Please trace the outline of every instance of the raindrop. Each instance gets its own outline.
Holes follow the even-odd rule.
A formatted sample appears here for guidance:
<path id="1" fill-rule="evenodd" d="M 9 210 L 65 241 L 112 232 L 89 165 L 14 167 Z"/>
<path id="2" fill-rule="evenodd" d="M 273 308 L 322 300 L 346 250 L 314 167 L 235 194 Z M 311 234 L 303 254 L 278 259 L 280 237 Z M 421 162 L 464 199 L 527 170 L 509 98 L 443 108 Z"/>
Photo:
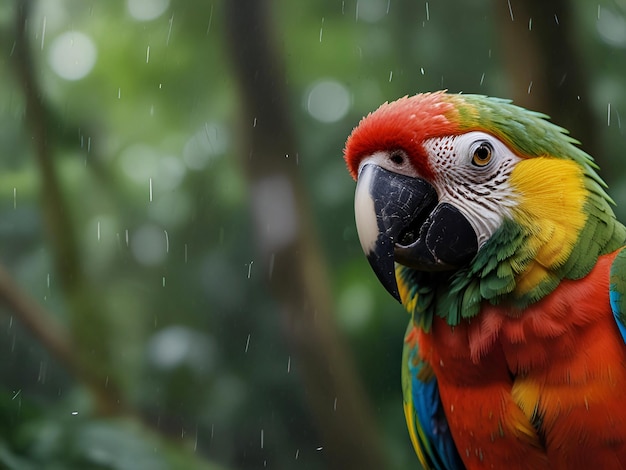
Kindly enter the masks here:
<path id="1" fill-rule="evenodd" d="M 264 447 L 264 429 L 261 429 L 260 434 L 260 446 L 262 450 Z"/>
<path id="2" fill-rule="evenodd" d="M 146 63 L 149 63 L 150 55 L 150 46 L 147 46 L 146 55 Z"/>
<path id="3" fill-rule="evenodd" d="M 244 352 L 247 353 L 248 351 L 250 342 L 251 334 L 248 334 L 247 336 L 245 348 Z"/>
<path id="4" fill-rule="evenodd" d="M 149 178 L 149 202 L 152 202 L 153 200 L 153 193 L 152 178 Z"/>
<path id="5" fill-rule="evenodd" d="M 297 449 L 295 453 L 295 459 L 296 461 L 299 457 L 299 449 Z"/>
<path id="6" fill-rule="evenodd" d="M 251 272 L 253 261 L 250 261 L 249 265 L 248 263 L 248 269 L 247 278 L 250 279 L 251 277 Z"/>
<path id="7" fill-rule="evenodd" d="M 389 78 L 389 82 L 391 82 L 393 77 L 393 71 L 390 71 Z"/>
<path id="8" fill-rule="evenodd" d="M 428 21 L 430 20 L 429 7 L 429 2 L 427 2 L 425 3 L 426 15 L 426 21 Z"/>
<path id="9" fill-rule="evenodd" d="M 13 208 L 16 209 L 17 201 L 17 189 L 15 186 L 13 189 Z"/>
<path id="10" fill-rule="evenodd" d="M 532 87 L 533 83 L 533 81 L 530 81 L 527 91 L 527 94 L 530 94 L 531 92 Z"/>
<path id="11" fill-rule="evenodd" d="M 607 108 L 607 127 L 610 127 L 611 119 L 611 104 L 609 101 Z"/>
<path id="12" fill-rule="evenodd" d="M 514 16 L 512 8 L 511 1 L 509 0 L 507 0 L 509 12 L 510 14 L 511 21 L 514 21 Z"/>
<path id="13" fill-rule="evenodd" d="M 206 35 L 208 35 L 210 31 L 212 23 L 213 11 L 213 4 L 211 4 L 209 16 L 208 24 L 206 32 Z"/>
<path id="14" fill-rule="evenodd" d="M 37 377 L 37 382 L 44 384 L 46 383 L 46 374 L 48 370 L 48 363 L 42 360 L 39 364 L 39 374 Z"/>
<path id="15" fill-rule="evenodd" d="M 320 451 L 324 449 L 322 448 L 324 447 L 320 446 L 316 448 L 316 451 Z"/>
<path id="16" fill-rule="evenodd" d="M 76 416 L 80 413 L 77 411 L 72 411 L 71 414 L 72 416 Z"/>
<path id="17" fill-rule="evenodd" d="M 174 15 L 172 15 L 169 20 L 169 25 L 168 32 L 166 40 L 166 46 L 169 46 L 172 30 Z"/>
<path id="18" fill-rule="evenodd" d="M 322 40 L 323 30 L 324 21 L 324 17 L 322 17 L 321 21 L 321 25 L 319 35 L 319 41 L 321 44 Z"/>
<path id="19" fill-rule="evenodd" d="M 287 369 L 287 373 L 290 373 L 291 365 L 291 356 L 288 356 Z"/>
<path id="20" fill-rule="evenodd" d="M 46 26 L 47 18 L 44 14 L 42 22 L 41 45 L 41 50 L 45 49 L 44 48 L 44 39 L 45 41 Z"/>

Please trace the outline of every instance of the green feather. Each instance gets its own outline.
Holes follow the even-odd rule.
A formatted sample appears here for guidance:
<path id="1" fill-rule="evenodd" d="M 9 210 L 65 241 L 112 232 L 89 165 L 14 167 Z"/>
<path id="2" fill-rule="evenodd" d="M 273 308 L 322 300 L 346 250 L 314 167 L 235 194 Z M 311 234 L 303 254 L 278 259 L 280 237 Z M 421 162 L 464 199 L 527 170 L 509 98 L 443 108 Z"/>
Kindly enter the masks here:
<path id="1" fill-rule="evenodd" d="M 578 279 L 588 274 L 600 256 L 618 249 L 626 239 L 626 228 L 616 220 L 611 206 L 613 202 L 605 191 L 606 185 L 596 172 L 598 167 L 590 156 L 577 146 L 578 142 L 567 134 L 566 130 L 549 122 L 547 116 L 513 105 L 510 101 L 477 95 L 443 95 L 442 99 L 454 104 L 458 112 L 459 132 L 479 130 L 491 133 L 505 142 L 517 153 L 525 157 L 547 156 L 572 160 L 582 168 L 587 196 L 584 206 L 586 221 L 579 233 L 574 247 L 568 259 L 559 266 L 553 267 L 539 284 L 524 294 L 515 294 L 516 278 L 534 259 L 537 254 L 528 242 L 532 227 L 523 227 L 511 219 L 505 219 L 500 227 L 482 247 L 469 266 L 452 273 L 426 273 L 402 266 L 398 266 L 398 272 L 410 286 L 419 286 L 409 292 L 415 303 L 412 313 L 415 324 L 428 331 L 435 315 L 444 318 L 448 324 L 455 325 L 478 314 L 483 301 L 498 304 L 505 301 L 518 308 L 523 308 L 551 293 L 563 279 Z"/>

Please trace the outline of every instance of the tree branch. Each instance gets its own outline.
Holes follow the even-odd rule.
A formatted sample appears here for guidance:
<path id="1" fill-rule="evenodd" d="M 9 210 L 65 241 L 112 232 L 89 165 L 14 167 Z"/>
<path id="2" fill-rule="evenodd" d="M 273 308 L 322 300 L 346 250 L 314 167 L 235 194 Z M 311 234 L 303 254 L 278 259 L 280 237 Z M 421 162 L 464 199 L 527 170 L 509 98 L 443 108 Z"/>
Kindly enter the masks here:
<path id="1" fill-rule="evenodd" d="M 16 0 L 13 64 L 25 101 L 25 121 L 31 133 L 35 156 L 41 177 L 41 204 L 45 228 L 62 290 L 68 301 L 70 318 L 70 332 L 64 331 L 52 321 L 48 313 L 29 300 L 13 283 L 5 271 L 0 281 L 0 291 L 18 316 L 47 348 L 72 370 L 93 392 L 101 412 L 109 413 L 120 411 L 121 401 L 112 366 L 106 348 L 106 330 L 100 308 L 93 296 L 83 274 L 73 221 L 70 216 L 70 210 L 63 196 L 53 157 L 54 133 L 49 132 L 50 113 L 45 105 L 42 92 L 37 82 L 35 69 L 27 36 L 32 0 Z M 68 336 L 72 337 L 72 350 Z"/>

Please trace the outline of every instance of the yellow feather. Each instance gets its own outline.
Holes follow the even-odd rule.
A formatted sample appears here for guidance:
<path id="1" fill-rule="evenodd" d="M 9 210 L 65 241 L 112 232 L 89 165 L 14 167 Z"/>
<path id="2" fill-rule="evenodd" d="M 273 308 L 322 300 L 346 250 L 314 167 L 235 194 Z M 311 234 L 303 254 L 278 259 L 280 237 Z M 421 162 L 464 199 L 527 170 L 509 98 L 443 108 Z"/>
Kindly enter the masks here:
<path id="1" fill-rule="evenodd" d="M 419 443 L 419 439 L 417 435 L 417 430 L 414 419 L 415 417 L 415 413 L 413 407 L 411 403 L 404 402 L 404 412 L 407 425 L 411 441 L 421 465 L 426 470 L 430 469 L 425 456 L 421 447 Z M 422 435 L 422 442 L 425 442 L 425 436 Z"/>
<path id="2" fill-rule="evenodd" d="M 408 312 L 413 312 L 417 301 L 417 296 L 410 297 L 410 291 L 409 287 L 400 274 L 401 269 L 402 269 L 400 265 L 396 265 L 395 269 L 396 275 L 396 279 L 401 300 L 403 305 Z"/>
<path id="3" fill-rule="evenodd" d="M 527 229 L 529 236 L 525 248 L 511 264 L 521 276 L 516 287 L 516 294 L 521 295 L 526 294 L 546 279 L 550 270 L 556 269 L 566 262 L 587 219 L 584 209 L 587 192 L 582 168 L 574 161 L 546 156 L 528 159 L 517 164 L 511 175 L 510 183 L 519 195 L 519 204 L 513 208 L 514 219 Z"/>

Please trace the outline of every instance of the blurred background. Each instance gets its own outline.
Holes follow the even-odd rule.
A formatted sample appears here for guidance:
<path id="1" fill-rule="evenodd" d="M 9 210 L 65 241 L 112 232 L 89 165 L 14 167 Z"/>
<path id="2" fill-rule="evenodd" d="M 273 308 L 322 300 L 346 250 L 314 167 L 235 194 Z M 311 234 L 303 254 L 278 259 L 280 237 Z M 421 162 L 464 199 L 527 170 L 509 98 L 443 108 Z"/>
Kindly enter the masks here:
<path id="1" fill-rule="evenodd" d="M 414 93 L 442 89 L 499 96 L 547 114 L 570 131 L 598 161 L 622 220 L 626 220 L 625 138 L 620 116 L 626 116 L 626 3 L 622 0 L 591 2 L 584 0 L 472 0 L 468 1 L 330 0 L 299 2 L 283 0 L 1 0 L 0 7 L 0 450 L 1 469 L 419 468 L 404 425 L 400 380 L 400 359 L 407 316 L 377 282 L 360 250 L 352 210 L 354 185 L 342 161 L 343 143 L 360 118 L 383 102 Z"/>

